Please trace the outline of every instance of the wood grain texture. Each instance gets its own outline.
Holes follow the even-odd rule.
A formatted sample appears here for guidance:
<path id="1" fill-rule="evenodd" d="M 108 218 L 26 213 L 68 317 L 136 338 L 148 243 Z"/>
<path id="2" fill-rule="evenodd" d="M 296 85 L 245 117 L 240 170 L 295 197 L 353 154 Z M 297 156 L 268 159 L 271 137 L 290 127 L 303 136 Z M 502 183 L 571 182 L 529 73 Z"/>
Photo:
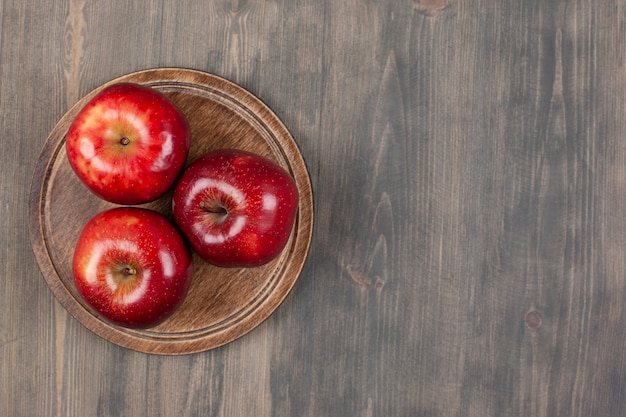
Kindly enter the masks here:
<path id="1" fill-rule="evenodd" d="M 466 0 L 312 1 L 186 0 L 160 3 L 71 1 L 26 3 L 6 0 L 0 6 L 0 239 L 0 415 L 15 416 L 373 416 L 430 417 L 467 416 L 617 416 L 626 415 L 626 307 L 626 117 L 626 3 L 621 0 Z M 309 168 L 315 196 L 315 231 L 309 258 L 293 292 L 268 320 L 244 337 L 211 352 L 174 357 L 148 355 L 120 348 L 93 334 L 66 313 L 48 289 L 31 252 L 27 226 L 28 189 L 39 151 L 51 129 L 74 102 L 97 86 L 123 74 L 154 67 L 185 67 L 215 73 L 241 85 L 270 105 L 293 135 Z"/>

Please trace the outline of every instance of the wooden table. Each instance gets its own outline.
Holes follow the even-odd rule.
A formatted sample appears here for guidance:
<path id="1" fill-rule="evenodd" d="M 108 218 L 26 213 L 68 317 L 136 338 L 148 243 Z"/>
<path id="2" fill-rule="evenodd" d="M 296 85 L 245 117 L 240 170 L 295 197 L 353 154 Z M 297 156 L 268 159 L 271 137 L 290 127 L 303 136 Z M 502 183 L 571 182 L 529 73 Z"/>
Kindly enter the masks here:
<path id="1" fill-rule="evenodd" d="M 6 0 L 0 4 L 0 237 L 0 416 L 378 416 L 382 417 L 515 416 L 622 416 L 626 414 L 626 44 L 626 3 L 622 0 L 512 0 L 258 1 L 87 2 Z M 308 260 L 293 290 L 274 314 L 245 336 L 214 350 L 183 356 L 150 355 L 122 348 L 93 334 L 65 311 L 47 287 L 32 252 L 27 223 L 30 179 L 45 138 L 68 108 L 94 88 L 115 78 L 144 68 L 186 67 L 215 74 L 239 84 L 270 106 L 294 136 L 309 169 L 315 197 L 315 229 Z"/>

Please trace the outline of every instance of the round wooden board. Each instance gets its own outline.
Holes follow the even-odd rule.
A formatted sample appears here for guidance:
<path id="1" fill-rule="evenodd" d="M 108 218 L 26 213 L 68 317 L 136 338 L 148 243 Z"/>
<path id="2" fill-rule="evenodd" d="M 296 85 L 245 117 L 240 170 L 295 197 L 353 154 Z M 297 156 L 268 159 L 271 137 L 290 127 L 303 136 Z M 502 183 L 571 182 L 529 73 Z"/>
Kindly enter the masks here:
<path id="1" fill-rule="evenodd" d="M 305 163 L 291 135 L 273 112 L 257 98 L 242 88 L 220 77 L 194 70 L 166 68 L 141 71 L 120 77 L 96 89 L 76 103 L 59 121 L 45 142 L 33 175 L 29 204 L 29 228 L 34 253 L 47 284 L 63 306 L 86 327 L 111 342 L 141 352 L 169 355 L 194 353 L 222 346 L 247 333 L 268 317 L 282 302 L 295 284 L 308 255 L 313 226 L 313 198 L 310 180 Z M 188 295 L 183 304 L 170 318 L 156 327 L 145 330 L 129 329 L 108 323 L 83 302 L 74 285 L 71 270 L 71 261 L 75 244 L 83 225 L 96 213 L 115 206 L 96 197 L 80 182 L 68 163 L 65 151 L 65 136 L 71 122 L 81 108 L 104 87 L 117 82 L 131 82 L 148 85 L 162 92 L 173 100 L 188 118 L 192 133 L 192 145 L 188 163 L 205 153 L 218 148 L 238 148 L 258 153 L 276 161 L 293 175 L 300 193 L 298 216 L 290 240 L 280 256 L 268 264 L 255 268 L 219 268 L 202 261 L 194 254 L 195 273 Z M 171 219 L 171 191 L 159 200 L 142 206 L 159 211 Z"/>

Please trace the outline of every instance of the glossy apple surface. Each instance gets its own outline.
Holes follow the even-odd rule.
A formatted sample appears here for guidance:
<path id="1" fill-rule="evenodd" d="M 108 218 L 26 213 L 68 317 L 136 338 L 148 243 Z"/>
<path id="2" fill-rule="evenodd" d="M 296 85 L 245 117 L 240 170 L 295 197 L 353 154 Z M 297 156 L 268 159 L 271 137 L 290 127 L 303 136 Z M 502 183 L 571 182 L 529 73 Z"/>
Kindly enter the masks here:
<path id="1" fill-rule="evenodd" d="M 66 137 L 66 151 L 70 165 L 83 183 L 95 194 L 105 200 L 119 204 L 141 204 L 157 199 L 173 186 L 185 163 L 190 149 L 190 129 L 187 120 L 180 110 L 164 95 L 150 87 L 129 83 L 118 83 L 105 88 L 86 104 L 79 112 L 71 124 Z"/>
<path id="2" fill-rule="evenodd" d="M 79 236 L 72 263 L 74 280 L 77 290 L 87 303 L 107 320 L 126 327 L 143 328 L 154 326 L 169 317 L 183 301 L 188 291 L 193 272 L 191 253 L 182 236 L 172 223 L 159 213 L 148 209 L 132 207 L 119 207 L 99 213 L 87 222 Z"/>
<path id="3" fill-rule="evenodd" d="M 174 190 L 172 205 L 174 218 L 198 255 L 207 262 L 224 267 L 250 267 L 263 265 L 278 256 L 287 243 L 293 227 L 298 205 L 298 191 L 295 182 L 288 172 L 272 161 L 259 155 L 238 150 L 225 149 L 211 152 L 195 160 L 183 173 Z"/>

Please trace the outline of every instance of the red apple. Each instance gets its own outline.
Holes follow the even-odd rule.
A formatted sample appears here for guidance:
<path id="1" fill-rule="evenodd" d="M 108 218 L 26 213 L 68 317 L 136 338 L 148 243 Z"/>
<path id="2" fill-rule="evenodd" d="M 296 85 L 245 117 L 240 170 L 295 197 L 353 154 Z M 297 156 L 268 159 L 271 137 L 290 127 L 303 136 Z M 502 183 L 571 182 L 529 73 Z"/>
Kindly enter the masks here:
<path id="1" fill-rule="evenodd" d="M 126 327 L 143 328 L 154 326 L 169 317 L 185 298 L 192 278 L 193 268 L 191 253 L 182 236 L 172 223 L 159 213 L 144 208 L 130 207 L 117 207 L 97 214 L 87 222 L 79 236 L 72 263 L 74 282 L 79 293 L 91 307 L 109 321 Z"/>
<path id="2" fill-rule="evenodd" d="M 272 161 L 259 155 L 239 150 L 225 149 L 211 152 L 195 160 L 183 173 L 174 190 L 172 209 L 175 220 L 197 254 L 208 263 L 224 267 L 249 267 L 263 265 L 278 256 L 288 242 L 294 223 L 298 205 L 298 191 L 294 180 L 287 171 Z"/>
<path id="3" fill-rule="evenodd" d="M 71 124 L 66 137 L 66 151 L 70 164 L 82 182 L 96 195 L 108 201 L 119 204 L 140 204 L 155 200 L 173 186 L 185 163 L 190 149 L 190 129 L 187 120 L 180 110 L 165 96 L 156 90 L 146 86 L 129 83 L 117 83 L 103 89 L 81 109 Z"/>

